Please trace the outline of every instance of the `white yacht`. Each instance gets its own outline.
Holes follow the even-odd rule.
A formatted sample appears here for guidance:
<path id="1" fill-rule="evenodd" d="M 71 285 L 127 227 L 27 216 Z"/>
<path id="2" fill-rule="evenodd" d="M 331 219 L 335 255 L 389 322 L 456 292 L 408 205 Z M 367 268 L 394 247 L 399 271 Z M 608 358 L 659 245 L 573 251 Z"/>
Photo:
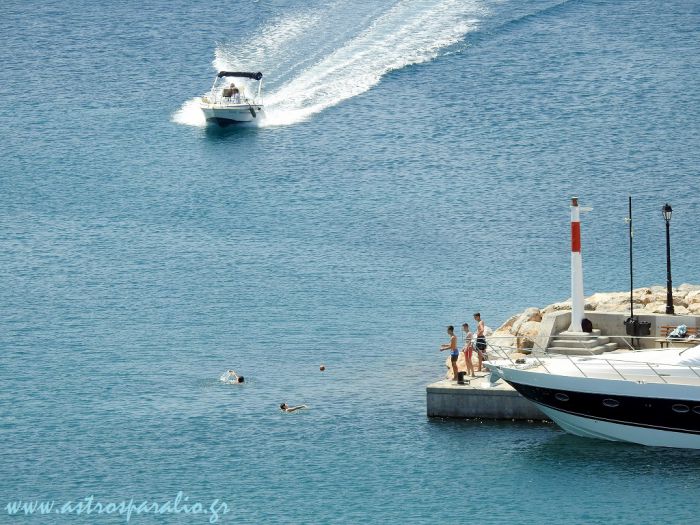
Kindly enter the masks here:
<path id="1" fill-rule="evenodd" d="M 700 449 L 700 345 L 690 348 L 632 352 L 597 357 L 552 355 L 545 357 L 532 357 L 514 363 L 506 360 L 485 363 L 493 373 L 501 377 L 567 432 L 580 436 L 655 446 Z"/>
<path id="2" fill-rule="evenodd" d="M 200 99 L 200 106 L 207 121 L 224 126 L 236 123 L 254 122 L 262 118 L 264 110 L 262 94 L 262 73 L 220 71 L 215 78 L 211 90 Z M 257 81 L 257 86 L 251 85 L 250 80 Z"/>

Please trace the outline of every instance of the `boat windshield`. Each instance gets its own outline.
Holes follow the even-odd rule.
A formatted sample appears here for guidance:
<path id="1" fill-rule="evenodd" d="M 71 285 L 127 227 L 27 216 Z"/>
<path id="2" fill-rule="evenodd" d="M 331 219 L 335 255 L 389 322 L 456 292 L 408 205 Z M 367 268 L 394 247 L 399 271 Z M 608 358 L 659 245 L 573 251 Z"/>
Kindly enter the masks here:
<path id="1" fill-rule="evenodd" d="M 227 105 L 232 104 L 262 104 L 262 94 L 260 90 L 259 81 L 255 79 L 227 76 L 217 76 L 210 91 L 205 96 L 210 103 Z"/>

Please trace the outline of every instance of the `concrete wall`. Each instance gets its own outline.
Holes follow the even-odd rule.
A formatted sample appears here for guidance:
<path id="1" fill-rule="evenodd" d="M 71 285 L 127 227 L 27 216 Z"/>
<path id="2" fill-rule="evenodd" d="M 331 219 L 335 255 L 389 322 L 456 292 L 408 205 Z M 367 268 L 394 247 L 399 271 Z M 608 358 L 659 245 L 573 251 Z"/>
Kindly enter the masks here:
<path id="1" fill-rule="evenodd" d="M 470 387 L 461 387 L 440 382 L 432 384 L 427 387 L 427 416 L 432 417 L 444 417 L 531 420 L 545 420 L 548 418 L 532 404 L 515 391 L 511 389 L 507 390 L 492 388 L 481 389 Z"/>
<path id="2" fill-rule="evenodd" d="M 535 340 L 533 350 L 538 351 L 545 351 L 550 345 L 551 340 L 553 336 L 567 329 L 571 322 L 571 311 L 562 311 L 550 313 L 544 316 L 540 324 L 538 335 Z"/>

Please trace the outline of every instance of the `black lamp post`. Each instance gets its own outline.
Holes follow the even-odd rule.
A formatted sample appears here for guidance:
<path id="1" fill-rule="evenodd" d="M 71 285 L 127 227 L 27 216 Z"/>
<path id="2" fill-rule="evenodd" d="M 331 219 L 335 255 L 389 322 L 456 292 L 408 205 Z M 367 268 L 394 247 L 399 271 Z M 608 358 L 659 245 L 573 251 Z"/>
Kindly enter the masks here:
<path id="1" fill-rule="evenodd" d="M 667 203 L 662 207 L 662 212 L 666 225 L 666 241 L 667 263 L 667 291 L 666 314 L 675 314 L 674 309 L 672 291 L 671 265 L 670 246 L 670 222 L 672 214 L 672 207 Z"/>

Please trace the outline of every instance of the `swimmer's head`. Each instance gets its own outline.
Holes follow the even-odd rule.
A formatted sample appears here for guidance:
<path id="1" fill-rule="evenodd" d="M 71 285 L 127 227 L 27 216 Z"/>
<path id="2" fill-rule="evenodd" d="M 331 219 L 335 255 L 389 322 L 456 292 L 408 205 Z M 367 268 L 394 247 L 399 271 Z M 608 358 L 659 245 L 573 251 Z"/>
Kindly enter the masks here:
<path id="1" fill-rule="evenodd" d="M 286 403 L 282 403 L 281 405 L 280 403 L 280 409 L 282 410 L 286 410 L 287 406 Z"/>
<path id="2" fill-rule="evenodd" d="M 243 376 L 238 376 L 237 382 L 240 383 L 244 383 L 244 381 L 245 381 Z"/>

